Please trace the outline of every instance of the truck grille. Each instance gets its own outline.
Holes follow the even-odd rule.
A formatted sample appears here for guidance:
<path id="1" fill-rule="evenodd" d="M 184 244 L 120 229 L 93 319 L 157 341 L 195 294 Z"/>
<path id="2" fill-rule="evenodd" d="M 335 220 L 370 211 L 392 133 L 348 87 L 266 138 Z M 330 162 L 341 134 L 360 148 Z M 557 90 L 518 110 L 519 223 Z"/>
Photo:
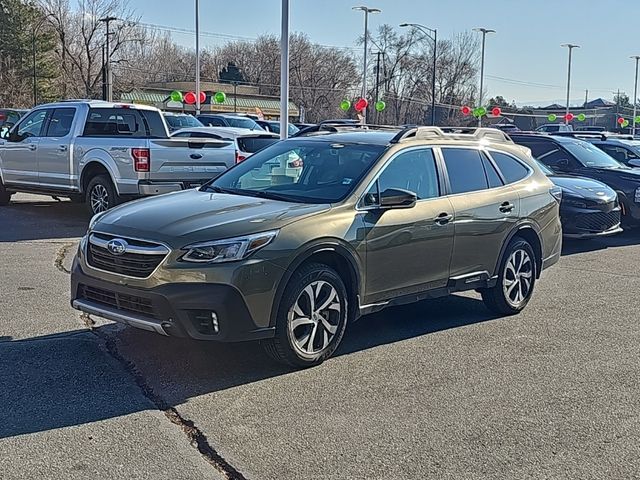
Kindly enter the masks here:
<path id="1" fill-rule="evenodd" d="M 148 242 L 120 238 L 102 234 L 92 233 L 89 239 L 87 251 L 87 263 L 91 266 L 98 269 L 122 275 L 139 278 L 145 278 L 151 275 L 152 273 L 164 259 L 169 251 L 166 247 Z M 114 240 L 124 247 L 122 252 L 113 253 L 108 246 Z"/>
<path id="2" fill-rule="evenodd" d="M 597 212 L 581 215 L 576 222 L 576 227 L 581 229 L 596 233 L 608 230 L 619 224 L 621 220 L 620 210 L 618 209 L 607 213 L 601 212 Z"/>
<path id="3" fill-rule="evenodd" d="M 84 285 L 80 285 L 78 290 L 80 298 L 85 299 L 98 304 L 116 309 L 143 315 L 147 317 L 157 318 L 150 299 L 142 297 L 110 291 L 91 286 Z"/>

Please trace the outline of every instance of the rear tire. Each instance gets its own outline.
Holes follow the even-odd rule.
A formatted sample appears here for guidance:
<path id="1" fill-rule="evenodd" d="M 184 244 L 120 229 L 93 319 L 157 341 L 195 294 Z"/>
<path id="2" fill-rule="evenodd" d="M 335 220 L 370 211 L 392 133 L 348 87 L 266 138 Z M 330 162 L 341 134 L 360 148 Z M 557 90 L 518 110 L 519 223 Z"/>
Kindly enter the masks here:
<path id="1" fill-rule="evenodd" d="M 85 200 L 89 212 L 92 216 L 114 207 L 119 204 L 121 200 L 116 191 L 108 175 L 98 175 L 90 180 L 85 192 Z"/>
<path id="2" fill-rule="evenodd" d="M 340 344 L 344 334 L 348 318 L 348 294 L 344 283 L 335 271 L 324 264 L 312 263 L 301 268 L 295 272 L 287 285 L 276 314 L 276 330 L 274 338 L 261 341 L 266 353 L 276 361 L 295 367 L 304 368 L 318 365 L 331 356 Z"/>
<path id="3" fill-rule="evenodd" d="M 509 243 L 501 261 L 496 285 L 492 288 L 482 289 L 481 294 L 484 302 L 488 309 L 501 315 L 513 315 L 518 313 L 526 307 L 533 293 L 536 279 L 536 259 L 534 251 L 530 244 L 522 238 L 516 236 Z"/>
<path id="4" fill-rule="evenodd" d="M 5 187 L 1 180 L 0 181 L 0 206 L 4 206 L 9 205 L 13 193 L 8 192 Z"/>

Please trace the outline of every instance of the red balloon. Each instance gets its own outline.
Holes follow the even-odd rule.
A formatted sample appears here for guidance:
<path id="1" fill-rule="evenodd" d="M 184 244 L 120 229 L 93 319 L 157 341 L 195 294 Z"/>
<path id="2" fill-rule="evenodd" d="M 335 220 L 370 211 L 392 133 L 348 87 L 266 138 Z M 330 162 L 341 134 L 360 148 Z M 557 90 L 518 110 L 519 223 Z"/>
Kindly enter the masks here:
<path id="1" fill-rule="evenodd" d="M 187 92 L 184 96 L 184 102 L 187 104 L 191 105 L 196 103 L 196 96 L 194 92 Z"/>
<path id="2" fill-rule="evenodd" d="M 495 116 L 500 116 L 501 114 L 501 109 L 498 107 L 494 107 L 492 110 L 492 115 Z"/>
<path id="3" fill-rule="evenodd" d="M 617 119 L 617 123 L 620 125 L 622 125 L 624 123 L 625 119 L 621 117 Z"/>
<path id="4" fill-rule="evenodd" d="M 361 98 L 356 102 L 355 106 L 355 110 L 359 112 L 364 110 L 366 109 L 368 105 L 368 101 L 366 99 L 362 98 Z"/>
<path id="5" fill-rule="evenodd" d="M 574 119 L 574 115 L 571 113 L 569 113 L 565 115 L 564 118 L 567 121 L 572 121 Z"/>
<path id="6" fill-rule="evenodd" d="M 205 92 L 203 91 L 201 91 L 200 94 L 200 102 L 201 104 L 205 102 L 207 97 Z"/>
<path id="7" fill-rule="evenodd" d="M 461 113 L 466 116 L 470 115 L 472 110 L 471 109 L 469 106 L 465 106 L 461 107 Z"/>

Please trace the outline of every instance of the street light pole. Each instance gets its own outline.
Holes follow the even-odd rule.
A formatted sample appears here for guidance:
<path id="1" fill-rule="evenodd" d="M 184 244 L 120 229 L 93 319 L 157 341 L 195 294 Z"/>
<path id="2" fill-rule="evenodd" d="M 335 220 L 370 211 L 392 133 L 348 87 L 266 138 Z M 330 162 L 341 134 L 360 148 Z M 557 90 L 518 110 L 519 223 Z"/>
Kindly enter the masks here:
<path id="1" fill-rule="evenodd" d="M 496 33 L 496 31 L 491 29 L 481 28 L 476 28 L 472 30 L 474 31 L 482 33 L 481 65 L 480 81 L 479 100 L 479 107 L 482 107 L 483 99 L 484 74 L 485 54 L 485 45 L 486 35 L 489 33 Z M 478 116 L 478 127 L 482 127 L 482 116 Z"/>
<path id="2" fill-rule="evenodd" d="M 633 117 L 632 134 L 635 138 L 636 130 L 636 123 L 637 109 L 638 79 L 638 75 L 640 56 L 633 56 L 629 58 L 635 59 L 635 81 L 634 86 L 633 109 Z"/>
<path id="3" fill-rule="evenodd" d="M 356 6 L 351 8 L 354 10 L 360 10 L 364 12 L 364 52 L 363 69 L 362 92 L 362 98 L 366 100 L 367 92 L 367 65 L 368 43 L 368 18 L 369 14 L 381 13 L 381 10 L 377 8 L 370 8 L 366 6 Z M 367 107 L 362 112 L 363 120 L 363 124 L 366 124 L 367 120 Z"/>
<path id="4" fill-rule="evenodd" d="M 281 9 L 281 72 L 280 99 L 281 103 L 280 110 L 280 138 L 285 140 L 288 136 L 289 106 L 289 30 L 290 22 L 289 17 L 290 9 L 289 0 L 282 0 Z"/>
<path id="5" fill-rule="evenodd" d="M 419 30 L 427 37 L 432 40 L 434 44 L 433 49 L 433 66 L 431 91 L 432 95 L 431 110 L 431 125 L 436 126 L 436 114 L 435 110 L 436 106 L 436 79 L 437 57 L 437 29 L 432 29 L 421 24 L 409 23 L 404 23 L 399 26 L 402 27 L 412 27 Z"/>
<path id="6" fill-rule="evenodd" d="M 99 20 L 106 24 L 106 95 L 106 100 L 112 103 L 113 99 L 112 73 L 111 66 L 111 61 L 110 38 L 110 22 L 118 20 L 118 18 L 113 16 L 108 16 Z"/>
<path id="7" fill-rule="evenodd" d="M 199 36 L 199 0 L 195 0 L 195 36 L 196 64 L 195 66 L 196 70 L 195 74 L 196 106 L 196 115 L 200 115 L 201 111 L 200 88 L 200 57 Z"/>
<path id="8" fill-rule="evenodd" d="M 581 47 L 579 45 L 571 44 L 563 44 L 560 46 L 568 48 L 569 55 L 568 56 L 568 63 L 567 86 L 566 101 L 565 120 L 565 124 L 569 124 L 568 116 L 570 108 L 570 86 L 571 78 L 572 56 L 572 49 Z"/>

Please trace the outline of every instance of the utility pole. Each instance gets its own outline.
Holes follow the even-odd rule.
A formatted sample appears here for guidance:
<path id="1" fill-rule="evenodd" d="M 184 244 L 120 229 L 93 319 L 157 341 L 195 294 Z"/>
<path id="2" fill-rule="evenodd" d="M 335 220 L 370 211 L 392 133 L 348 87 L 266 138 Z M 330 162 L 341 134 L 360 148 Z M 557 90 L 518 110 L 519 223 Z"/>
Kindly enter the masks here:
<path id="1" fill-rule="evenodd" d="M 570 107 L 570 87 L 571 77 L 572 55 L 572 49 L 581 47 L 579 45 L 569 44 L 563 44 L 562 47 L 567 47 L 569 52 L 568 63 L 567 85 L 566 102 L 565 120 L 565 124 L 569 124 L 568 116 Z"/>
<path id="2" fill-rule="evenodd" d="M 472 30 L 474 31 L 482 33 L 481 65 L 480 79 L 479 102 L 479 107 L 482 107 L 483 99 L 484 74 L 485 56 L 485 41 L 487 33 L 496 33 L 496 31 L 491 29 L 481 28 L 476 28 Z M 482 127 L 482 116 L 478 116 L 478 127 Z"/>
<path id="3" fill-rule="evenodd" d="M 290 19 L 289 21 L 290 7 L 289 0 L 282 0 L 281 5 L 281 36 L 280 40 L 281 52 L 281 68 L 280 91 L 280 138 L 285 140 L 288 136 L 289 108 L 289 45 L 290 41 L 289 36 Z"/>
<path id="4" fill-rule="evenodd" d="M 384 52 L 379 51 L 377 52 L 376 53 L 377 57 L 376 68 L 376 75 L 375 96 L 375 102 L 379 101 L 379 82 L 380 66 L 380 62 L 381 56 Z M 376 109 L 376 124 L 379 124 L 379 113 Z"/>
<path id="5" fill-rule="evenodd" d="M 98 20 L 106 24 L 106 60 L 105 64 L 106 68 L 106 100 L 112 103 L 113 99 L 113 93 L 112 76 L 111 61 L 110 38 L 110 22 L 118 20 L 118 18 L 113 16 L 108 16 Z"/>
<path id="6" fill-rule="evenodd" d="M 368 42 L 368 18 L 369 14 L 381 13 L 381 10 L 377 8 L 370 8 L 366 6 L 357 6 L 351 8 L 354 10 L 360 10 L 364 12 L 364 52 L 363 69 L 362 92 L 362 98 L 366 100 L 367 92 L 367 64 Z M 367 107 L 362 112 L 363 120 L 363 124 L 366 124 L 367 120 Z"/>
<path id="7" fill-rule="evenodd" d="M 105 45 L 102 45 L 102 67 L 101 71 L 102 79 L 102 100 L 107 100 L 107 82 L 106 75 L 105 58 L 106 54 L 105 53 Z"/>
<path id="8" fill-rule="evenodd" d="M 632 56 L 631 58 L 635 60 L 635 81 L 634 86 L 633 109 L 632 130 L 632 134 L 635 138 L 636 130 L 637 103 L 638 87 L 638 77 L 640 56 Z"/>

